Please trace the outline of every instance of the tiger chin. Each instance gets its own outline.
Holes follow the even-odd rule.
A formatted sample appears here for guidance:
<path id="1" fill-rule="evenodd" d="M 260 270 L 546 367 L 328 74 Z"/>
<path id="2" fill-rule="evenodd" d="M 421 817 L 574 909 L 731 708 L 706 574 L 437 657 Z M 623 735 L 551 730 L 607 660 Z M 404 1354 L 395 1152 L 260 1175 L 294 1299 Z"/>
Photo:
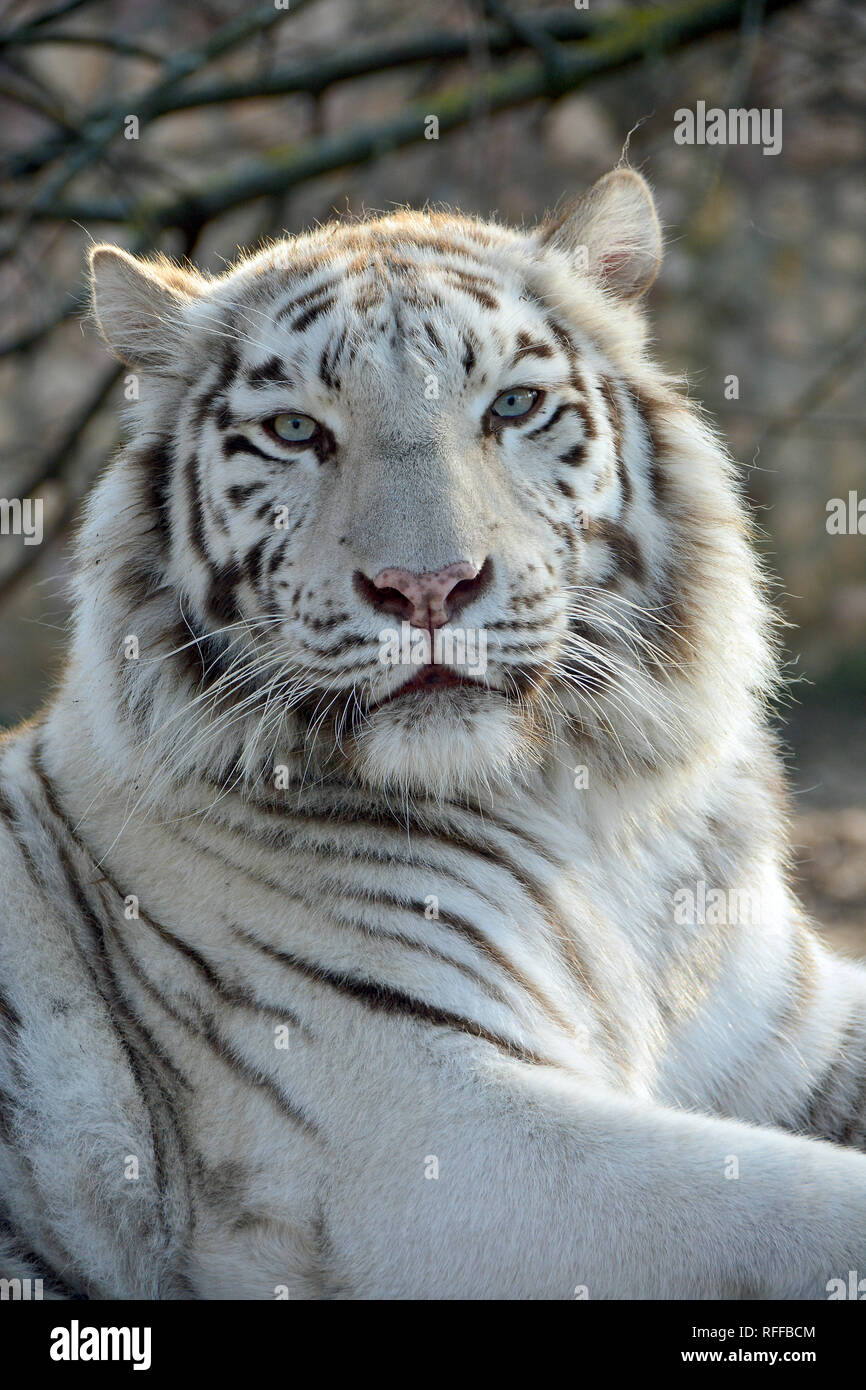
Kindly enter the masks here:
<path id="1" fill-rule="evenodd" d="M 124 446 L 92 491 L 77 539 L 71 659 L 50 705 L 0 745 L 0 1279 L 41 1279 L 46 1297 L 73 1299 L 601 1299 L 824 1298 L 851 1270 L 866 1269 L 866 970 L 827 952 L 790 888 L 782 763 L 766 707 L 778 680 L 775 625 L 736 468 L 692 401 L 652 357 L 643 298 L 660 267 L 662 234 L 646 180 L 622 166 L 552 221 L 519 230 L 457 214 L 403 211 L 276 240 L 217 276 L 103 245 L 92 251 L 93 320 L 136 382 Z M 387 645 L 404 623 L 420 665 Z"/>
<path id="2" fill-rule="evenodd" d="M 345 757 L 358 778 L 381 791 L 434 799 L 476 798 L 483 791 L 502 791 L 512 783 L 522 781 L 541 759 L 541 736 L 530 713 L 500 693 L 469 685 L 403 696 L 375 709 L 353 736 Z"/>

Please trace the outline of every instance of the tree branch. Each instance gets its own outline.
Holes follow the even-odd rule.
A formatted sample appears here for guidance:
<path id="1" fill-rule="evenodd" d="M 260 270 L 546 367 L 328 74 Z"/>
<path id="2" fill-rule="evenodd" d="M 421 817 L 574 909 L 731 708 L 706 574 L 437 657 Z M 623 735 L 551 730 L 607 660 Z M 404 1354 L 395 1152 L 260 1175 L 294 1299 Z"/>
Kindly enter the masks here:
<path id="1" fill-rule="evenodd" d="M 166 55 L 158 53 L 144 45 L 107 34 L 92 34 L 70 31 L 46 34 L 38 30 L 32 33 L 24 33 L 6 42 L 15 46 L 52 44 L 59 45 L 76 45 L 102 48 L 121 56 L 163 65 L 167 60 Z"/>
<path id="2" fill-rule="evenodd" d="M 141 126 L 153 119 L 153 114 L 170 109 L 171 96 L 182 81 L 255 36 L 266 32 L 281 19 L 297 13 L 311 0 L 293 0 L 291 10 L 278 10 L 271 1 L 219 28 L 207 41 L 176 53 L 165 61 L 164 73 L 156 85 L 92 110 L 82 129 L 71 138 L 60 136 L 45 142 L 40 153 L 25 154 L 7 161 L 7 173 L 15 178 L 22 174 L 34 174 L 71 149 L 76 149 L 71 159 L 71 171 L 61 171 L 64 177 L 50 182 L 50 188 L 57 194 L 117 135 L 129 114 L 135 114 Z M 47 189 L 41 189 L 37 200 L 47 196 Z"/>
<path id="3" fill-rule="evenodd" d="M 677 47 L 711 33 L 738 27 L 745 0 L 679 0 L 675 4 L 617 13 L 617 24 L 599 29 L 599 34 L 563 51 L 556 68 L 534 59 L 487 75 L 480 95 L 477 83 L 463 84 L 435 93 L 407 106 L 397 116 L 372 125 L 334 133 L 300 146 L 274 151 L 265 159 L 246 164 L 240 174 L 214 181 L 168 201 L 143 201 L 133 207 L 123 200 L 109 199 L 54 204 L 39 208 L 38 216 L 45 219 L 120 223 L 130 221 L 152 238 L 167 229 L 205 222 L 253 199 L 285 193 L 300 183 L 347 166 L 355 166 L 424 138 L 424 119 L 433 110 L 439 120 L 440 133 L 450 132 L 471 120 L 481 96 L 493 113 L 576 89 L 593 77 L 619 70 L 642 58 L 648 48 Z M 793 4 L 797 0 L 766 0 L 768 13 Z M 0 202 L 0 217 L 14 211 L 10 204 Z"/>
<path id="4" fill-rule="evenodd" d="M 0 49 L 22 43 L 29 42 L 32 35 L 39 33 L 44 25 L 64 18 L 69 14 L 88 4 L 92 4 L 94 0 L 65 0 L 52 9 L 34 17 L 18 28 L 0 34 Z"/>

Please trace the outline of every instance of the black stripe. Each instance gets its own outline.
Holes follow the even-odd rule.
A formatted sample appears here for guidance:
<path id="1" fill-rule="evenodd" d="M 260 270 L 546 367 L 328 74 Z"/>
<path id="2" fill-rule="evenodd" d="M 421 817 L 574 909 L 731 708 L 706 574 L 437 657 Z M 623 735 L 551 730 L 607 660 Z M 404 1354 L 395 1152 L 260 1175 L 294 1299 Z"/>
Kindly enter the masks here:
<path id="1" fill-rule="evenodd" d="M 325 967 L 269 945 L 236 925 L 233 929 L 238 937 L 268 957 L 279 961 L 312 980 L 357 1000 L 371 1010 L 410 1017 L 418 1021 L 463 1032 L 491 1044 L 517 1060 L 539 1065 L 556 1065 L 511 1040 L 491 1031 L 474 1021 L 424 1001 L 392 987 L 344 974 L 337 975 Z"/>
<path id="2" fill-rule="evenodd" d="M 261 575 L 262 562 L 267 545 L 272 537 L 266 536 L 257 542 L 244 558 L 243 564 L 247 574 L 250 584 L 254 590 L 258 591 L 258 586 Z"/>
<path id="3" fill-rule="evenodd" d="M 440 911 L 437 921 L 439 925 L 464 937 L 491 962 L 503 970 L 516 985 L 530 995 L 557 1025 L 571 1033 L 571 1025 L 533 982 L 477 927 L 466 918 Z M 392 941 L 438 959 L 466 975 L 482 987 L 489 996 L 505 1004 L 510 1003 L 507 995 L 475 968 L 440 951 L 427 942 L 414 939 L 398 932 L 375 932 L 361 919 L 357 924 L 360 930 L 376 935 L 383 941 Z M 416 900 L 406 902 L 386 892 L 369 890 L 355 885 L 349 890 L 344 890 L 341 895 L 342 901 L 399 912 L 406 912 L 423 917 L 425 904 Z M 287 898 L 285 884 L 259 871 L 254 871 L 223 852 L 218 855 L 207 846 L 199 845 L 178 831 L 178 838 L 191 847 L 212 857 L 222 866 L 228 865 L 258 885 Z M 314 894 L 291 893 L 290 898 L 310 910 L 323 910 L 321 899 Z M 336 923 L 342 924 L 344 917 L 332 908 L 327 913 Z M 394 863 L 393 856 L 388 856 L 388 863 Z M 329 861 L 334 857 L 329 849 Z"/>
<path id="4" fill-rule="evenodd" d="M 268 1005 L 252 994 L 226 984 L 198 951 L 187 942 L 177 937 L 155 919 L 143 911 L 139 902 L 139 920 L 145 923 L 167 944 L 184 956 L 217 994 L 227 1002 L 292 1023 L 309 1039 L 311 1035 L 298 1017 L 282 1005 L 278 1008 Z M 52 813 L 62 823 L 67 834 L 81 854 L 93 861 L 92 853 L 73 827 L 58 801 L 45 772 L 38 749 L 34 749 L 33 768 L 42 785 Z M 103 864 L 100 869 L 101 880 L 112 890 L 121 905 L 125 900 L 125 894 Z M 180 838 L 186 843 L 193 843 L 181 834 Z"/>
<path id="5" fill-rule="evenodd" d="M 144 989 L 167 1014 L 193 1037 L 208 1044 L 219 1060 L 243 1077 L 248 1083 L 264 1091 L 283 1115 L 312 1137 L 320 1138 L 318 1128 L 284 1093 L 271 1076 L 253 1070 L 234 1049 L 234 1044 L 220 1032 L 212 1016 L 193 1000 L 189 1003 L 195 1008 L 198 1020 L 197 1024 L 180 1012 L 153 984 L 143 972 L 119 934 L 114 932 L 115 944 L 127 963 L 128 967 Z M 277 1013 L 281 1021 L 293 1021 L 289 1009 Z"/>
<path id="6" fill-rule="evenodd" d="M 280 322 L 308 304 L 316 302 L 323 296 L 332 296 L 337 289 L 340 283 L 339 279 L 331 276 L 286 302 L 277 312 L 274 319 L 275 324 Z"/>
<path id="7" fill-rule="evenodd" d="M 622 527 L 616 523 L 608 520 L 599 519 L 593 521 L 589 530 L 590 537 L 601 541 L 607 545 L 615 558 L 618 572 L 623 573 L 636 582 L 641 583 L 645 580 L 646 572 L 643 557 L 637 541 Z"/>
<path id="8" fill-rule="evenodd" d="M 55 840 L 56 857 L 72 903 L 89 936 L 96 969 L 90 966 L 91 975 L 104 1003 L 117 1041 L 136 1084 L 150 1129 L 157 1189 L 163 1210 L 164 1227 L 168 1230 L 166 1215 L 167 1193 L 165 1160 L 161 1140 L 154 1117 L 155 1101 L 154 1091 L 145 1076 L 143 1067 L 150 1070 L 147 1063 L 137 1055 L 121 1023 L 136 1024 L 118 988 L 107 953 L 103 926 L 88 900 L 66 849 Z M 151 1081 L 158 1083 L 151 1073 Z"/>
<path id="9" fill-rule="evenodd" d="M 470 337 L 465 332 L 462 336 L 464 347 L 462 359 L 465 374 L 469 376 L 474 368 L 477 359 L 475 347 Z"/>
<path id="10" fill-rule="evenodd" d="M 167 1241 L 171 1227 L 167 1217 L 168 1197 L 164 1156 L 161 1140 L 154 1118 L 154 1108 L 165 1109 L 167 1103 L 151 1064 L 134 1051 L 120 1021 L 134 1031 L 136 1023 L 118 990 L 107 956 L 102 927 L 85 894 L 68 852 L 55 835 L 51 835 L 58 868 L 64 878 L 69 898 L 90 940 L 95 966 L 82 955 L 96 989 L 102 999 L 117 1042 L 138 1090 L 144 1112 L 150 1129 L 156 1187 L 162 1209 L 163 1225 Z M 35 743 L 31 755 L 31 769 L 37 778 L 49 810 L 66 832 L 69 839 L 76 845 L 76 838 L 67 818 L 59 805 L 53 788 L 44 769 L 39 748 Z M 50 894 L 51 890 L 39 874 L 37 880 L 41 892 Z M 145 1076 L 142 1065 L 150 1074 L 151 1086 Z M 161 1094 L 154 1095 L 153 1084 Z"/>
<path id="11" fill-rule="evenodd" d="M 199 1009 L 200 1027 L 194 1028 L 145 977 L 109 918 L 107 925 L 115 945 L 131 970 L 168 1013 L 194 1036 L 205 1040 L 220 1059 L 244 1076 L 247 1081 L 265 1091 L 285 1115 L 309 1133 L 316 1133 L 315 1126 L 288 1099 L 270 1078 L 260 1076 L 231 1052 L 229 1042 L 221 1036 L 212 1019 Z M 95 931 L 95 945 L 114 996 L 113 1005 L 134 1026 L 140 1022 L 129 1010 L 122 996 L 107 956 L 104 939 L 96 920 L 73 877 L 69 887 L 88 926 Z M 34 748 L 34 770 L 43 786 L 51 809 L 64 827 L 70 839 L 92 860 L 90 853 L 79 839 L 58 801 L 45 772 L 38 749 Z M 167 1195 L 163 1159 L 151 1108 L 146 1105 L 152 1131 L 158 1189 L 163 1208 L 163 1222 L 167 1237 L 172 1228 L 165 1215 Z M 191 1222 L 194 1210 L 187 1166 L 183 1159 L 188 1148 L 183 1143 L 171 1103 L 166 1099 L 166 1106 L 175 1130 L 181 1152 L 181 1169 L 188 1194 L 188 1214 Z M 173 944 L 191 959 L 198 955 L 191 948 L 170 937 Z M 115 1021 L 115 1027 L 125 1051 L 132 1055 Z M 144 1083 L 136 1067 L 134 1073 L 144 1096 Z M 210 969 L 200 957 L 197 962 L 205 975 Z M 291 1017 L 288 1010 L 279 1010 L 281 1022 Z M 140 918 L 156 929 L 154 921 L 140 914 Z M 102 876 L 109 883 L 110 878 L 103 867 Z M 122 902 L 123 898 L 116 886 L 112 886 Z M 154 1076 L 155 1084 L 161 1090 L 159 1078 Z M 58 854 L 64 854 L 58 845 Z"/>
<path id="12" fill-rule="evenodd" d="M 170 445 L 168 438 L 161 438 L 138 462 L 147 480 L 149 503 L 155 517 L 157 531 L 163 542 L 167 541 L 169 534 L 169 493 L 171 472 L 173 464 Z"/>
<path id="13" fill-rule="evenodd" d="M 599 379 L 600 388 L 606 400 L 608 408 L 616 468 L 620 481 L 624 505 L 628 506 L 631 502 L 633 493 L 632 481 L 627 468 L 623 452 L 624 432 L 622 414 L 616 383 L 610 378 L 603 375 Z"/>
<path id="14" fill-rule="evenodd" d="M 247 384 L 255 388 L 271 384 L 276 384 L 292 390 L 295 384 L 285 375 L 281 358 L 273 356 L 257 367 L 248 369 L 245 376 Z"/>
<path id="15" fill-rule="evenodd" d="M 530 432 L 526 435 L 526 439 L 534 439 L 556 426 L 565 415 L 574 412 L 576 408 L 575 403 L 561 403 L 546 422 Z"/>
<path id="16" fill-rule="evenodd" d="M 233 485 L 227 490 L 226 497 L 233 504 L 237 506 L 245 504 L 256 492 L 260 491 L 265 487 L 264 483 L 259 481 L 246 484 L 237 484 Z"/>
<path id="17" fill-rule="evenodd" d="M 185 470 L 188 513 L 188 531 L 194 550 L 201 560 L 209 566 L 211 562 L 206 542 L 198 466 L 198 456 L 194 452 L 187 460 Z"/>
<path id="18" fill-rule="evenodd" d="M 267 453 L 243 435 L 235 434 L 223 439 L 222 444 L 222 450 L 225 457 L 230 458 L 239 453 L 244 454 L 250 454 L 266 461 L 280 465 L 291 463 L 291 459 L 284 456 L 277 456 Z"/>
<path id="19" fill-rule="evenodd" d="M 217 378 L 210 391 L 210 400 L 229 391 L 234 384 L 240 368 L 240 355 L 238 349 L 232 341 L 224 350 L 224 355 L 219 367 Z M 231 332 L 235 331 L 235 323 L 234 316 L 230 314 L 224 326 Z"/>
<path id="20" fill-rule="evenodd" d="M 591 1001 L 598 1003 L 599 997 L 586 965 L 579 957 L 554 901 L 538 878 L 523 868 L 507 851 L 469 839 L 447 828 L 432 833 L 413 832 L 413 847 L 453 848 L 492 864 L 511 876 L 520 886 L 538 909 L 541 916 L 556 932 L 564 958 L 571 972 Z M 299 828 L 317 826 L 336 830 L 341 827 L 371 831 L 399 830 L 397 823 L 383 815 L 377 819 L 374 808 L 367 807 L 360 813 L 347 814 L 343 809 L 339 816 L 304 816 L 277 804 L 267 809 L 283 818 L 297 821 Z M 397 862 L 408 868 L 425 869 L 432 873 L 446 873 L 455 881 L 479 893 L 477 884 L 470 875 L 460 875 L 450 868 L 421 861 L 396 861 L 392 848 L 384 848 L 380 855 L 369 848 L 353 853 L 340 845 L 340 854 L 352 858 L 368 859 L 373 856 L 387 863 Z M 334 846 L 328 846 L 327 853 L 330 859 L 335 855 Z"/>
<path id="21" fill-rule="evenodd" d="M 8 1045 L 14 1041 L 14 1036 L 22 1024 L 22 1019 L 8 998 L 0 991 L 0 1036 Z"/>
<path id="22" fill-rule="evenodd" d="M 209 612 L 220 624 L 228 626 L 240 620 L 240 610 L 237 603 L 235 591 L 243 576 L 243 571 L 237 562 L 233 561 L 218 569 L 211 565 L 211 580 L 206 599 L 206 605 Z"/>
<path id="23" fill-rule="evenodd" d="M 308 306 L 290 325 L 291 332 L 303 332 L 321 316 L 332 308 L 336 302 L 335 295 L 327 295 Z"/>
<path id="24" fill-rule="evenodd" d="M 662 459 L 663 451 L 659 428 L 659 407 L 642 396 L 627 383 L 626 390 L 643 427 L 649 452 L 649 481 L 654 500 L 659 506 L 665 502 L 668 489 L 668 480 L 664 471 Z"/>
<path id="25" fill-rule="evenodd" d="M 579 466 L 584 462 L 585 456 L 585 445 L 582 441 L 574 445 L 563 454 L 559 456 L 559 462 L 569 466 Z"/>

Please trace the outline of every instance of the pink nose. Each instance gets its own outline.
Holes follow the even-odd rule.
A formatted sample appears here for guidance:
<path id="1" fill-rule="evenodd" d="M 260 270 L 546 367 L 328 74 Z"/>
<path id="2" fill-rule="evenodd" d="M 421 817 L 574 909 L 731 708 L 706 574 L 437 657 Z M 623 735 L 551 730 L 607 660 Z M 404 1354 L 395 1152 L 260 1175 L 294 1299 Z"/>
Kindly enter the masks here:
<path id="1" fill-rule="evenodd" d="M 380 591 L 393 590 L 405 600 L 405 617 L 413 626 L 433 630 L 446 624 L 458 606 L 453 592 L 461 583 L 470 592 L 466 597 L 467 602 L 473 588 L 472 583 L 480 573 L 480 567 L 462 560 L 435 572 L 417 573 L 402 569 L 392 568 L 383 569 L 372 580 L 373 587 Z"/>

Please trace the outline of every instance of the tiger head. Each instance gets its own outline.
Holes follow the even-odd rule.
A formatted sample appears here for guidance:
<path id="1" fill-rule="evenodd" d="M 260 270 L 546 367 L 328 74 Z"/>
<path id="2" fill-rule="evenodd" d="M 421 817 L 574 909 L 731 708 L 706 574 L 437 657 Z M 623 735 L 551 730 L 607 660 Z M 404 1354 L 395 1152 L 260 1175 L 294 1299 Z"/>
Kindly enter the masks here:
<path id="1" fill-rule="evenodd" d="M 297 768 L 338 766 L 376 788 L 451 797 L 522 774 L 582 739 L 610 764 L 670 757 L 683 734 L 688 688 L 709 702 L 731 681 L 721 652 L 730 637 L 718 601 L 753 630 L 757 601 L 741 512 L 723 455 L 692 410 L 647 356 L 645 322 L 637 301 L 656 275 L 662 247 L 649 187 L 637 173 L 621 167 L 560 218 L 525 232 L 453 214 L 404 212 L 274 242 L 215 278 L 99 245 L 91 254 L 94 312 L 109 347 L 130 367 L 131 442 L 96 496 L 85 531 L 81 583 L 101 585 L 100 623 L 114 641 L 141 628 L 141 661 L 117 675 L 116 648 L 105 686 L 154 732 L 174 722 L 175 761 L 215 760 L 222 776 L 284 755 Z M 177 718 L 178 684 L 190 717 Z"/>

